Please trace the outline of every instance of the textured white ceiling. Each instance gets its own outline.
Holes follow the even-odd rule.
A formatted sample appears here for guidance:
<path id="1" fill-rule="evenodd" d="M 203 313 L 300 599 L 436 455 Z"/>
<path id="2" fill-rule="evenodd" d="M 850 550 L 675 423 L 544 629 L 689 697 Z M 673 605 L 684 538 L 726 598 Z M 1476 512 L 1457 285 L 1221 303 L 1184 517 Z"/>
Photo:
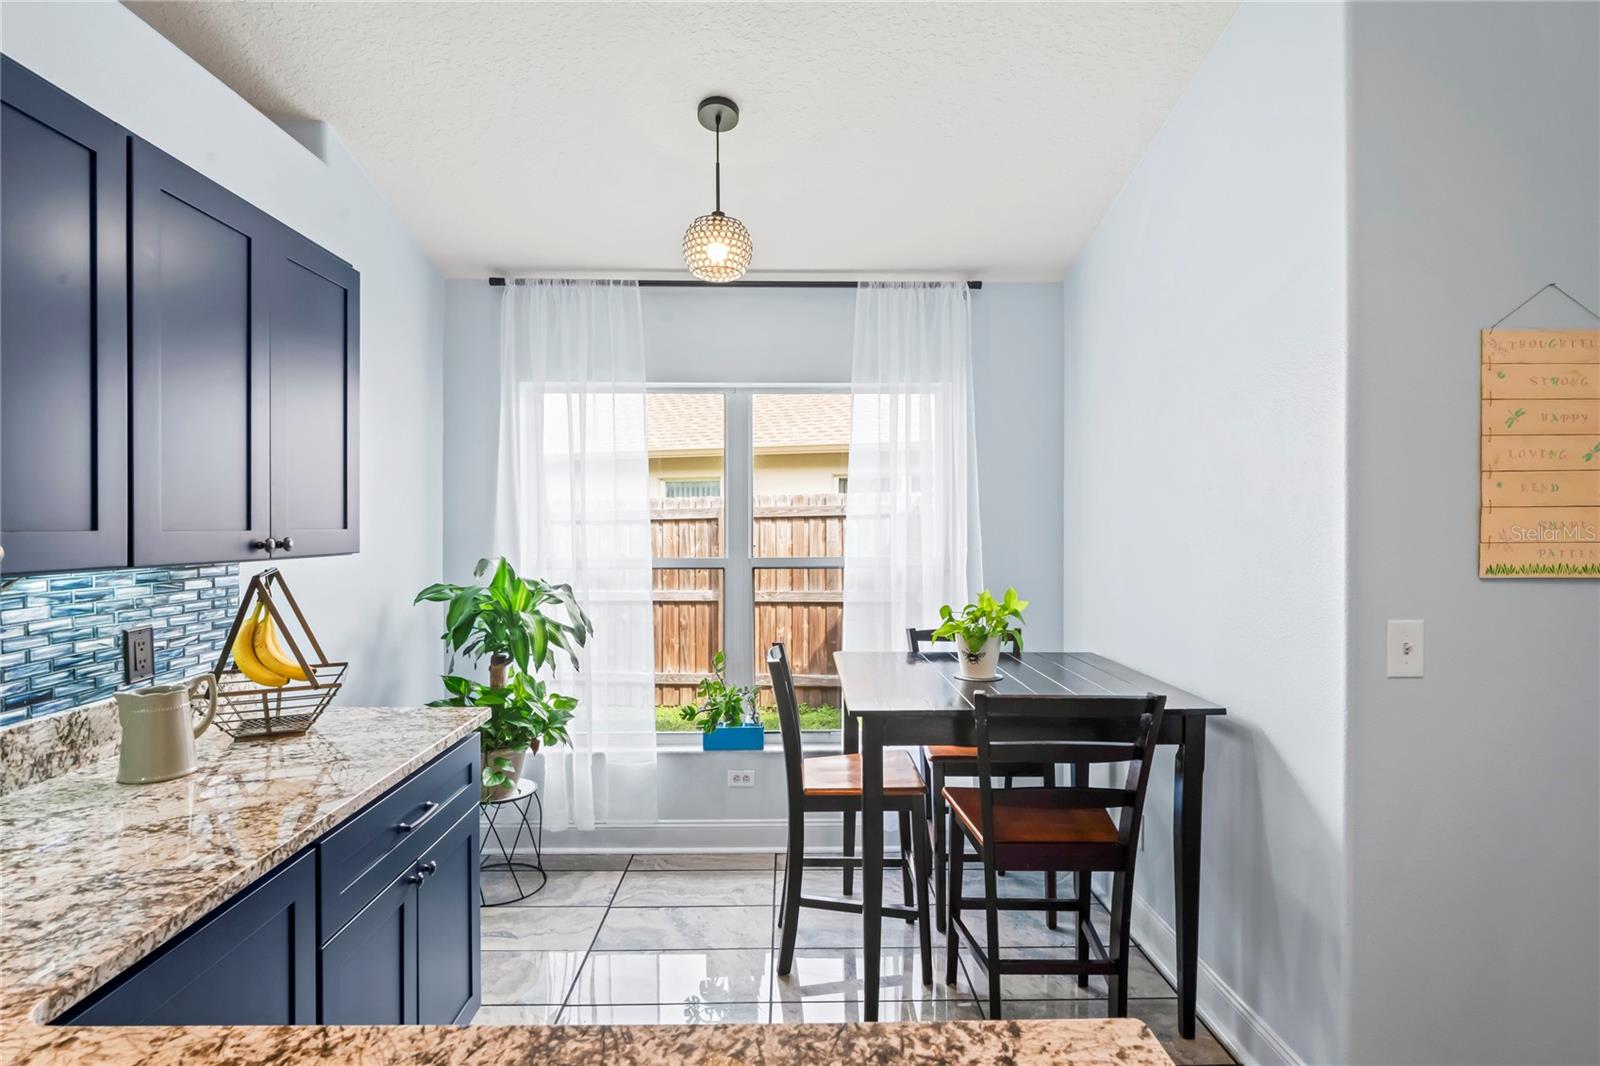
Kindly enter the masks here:
<path id="1" fill-rule="evenodd" d="M 695 104 L 706 94 L 728 94 L 741 105 L 741 125 L 723 139 L 725 210 L 745 220 L 756 243 L 752 274 L 955 274 L 996 280 L 1061 278 L 1233 12 L 1233 3 L 885 4 L 238 3 L 130 2 L 137 14 L 267 114 L 329 122 L 445 272 L 453 277 L 524 271 L 682 272 L 679 239 L 689 220 L 711 208 L 712 137 L 696 123 Z"/>

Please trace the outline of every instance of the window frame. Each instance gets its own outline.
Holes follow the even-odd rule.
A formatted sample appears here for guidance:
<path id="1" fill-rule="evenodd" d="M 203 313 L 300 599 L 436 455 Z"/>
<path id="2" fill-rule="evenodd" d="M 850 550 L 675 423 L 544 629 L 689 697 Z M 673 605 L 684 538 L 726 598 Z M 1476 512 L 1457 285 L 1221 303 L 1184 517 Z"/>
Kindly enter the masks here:
<path id="1" fill-rule="evenodd" d="M 753 397 L 758 394 L 850 394 L 849 382 L 812 383 L 737 383 L 646 382 L 645 393 L 721 394 L 724 418 L 722 497 L 723 503 L 722 556 L 714 557 L 651 559 L 654 569 L 720 569 L 722 573 L 722 647 L 726 658 L 729 683 L 756 686 L 758 677 L 765 681 L 765 672 L 756 670 L 755 625 L 755 570 L 762 569 L 845 569 L 843 556 L 757 557 L 753 555 L 755 453 L 753 435 Z"/>

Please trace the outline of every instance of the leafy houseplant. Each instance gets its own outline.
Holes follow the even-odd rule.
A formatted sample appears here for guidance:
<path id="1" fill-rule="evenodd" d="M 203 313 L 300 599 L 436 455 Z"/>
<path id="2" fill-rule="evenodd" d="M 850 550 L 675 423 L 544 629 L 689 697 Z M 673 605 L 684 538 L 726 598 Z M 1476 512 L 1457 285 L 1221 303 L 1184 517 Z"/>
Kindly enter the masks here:
<path id="1" fill-rule="evenodd" d="M 727 684 L 725 656 L 720 650 L 713 657 L 713 676 L 700 680 L 696 692 L 699 704 L 680 708 L 680 719 L 697 724 L 703 735 L 703 746 L 710 750 L 759 750 L 764 742 L 764 733 L 755 704 L 755 690 L 751 687 Z M 712 736 L 720 728 L 738 737 L 726 735 L 713 742 Z"/>
<path id="2" fill-rule="evenodd" d="M 447 604 L 443 642 L 450 651 L 452 668 L 459 654 L 475 663 L 489 657 L 489 684 L 450 674 L 441 679 L 450 695 L 433 705 L 481 706 L 490 708 L 490 719 L 480 727 L 484 751 L 483 786 L 498 799 L 514 791 L 526 755 L 540 745 L 568 742 L 567 726 L 578 701 L 551 691 L 535 675 L 563 651 L 577 670 L 577 652 L 593 633 L 593 626 L 567 585 L 519 577 L 507 561 L 500 558 L 487 585 L 432 584 L 419 592 L 413 603 L 442 602 Z M 491 565 L 485 558 L 474 568 L 474 577 L 481 578 Z"/>
<path id="3" fill-rule="evenodd" d="M 567 729 L 577 705 L 577 699 L 549 691 L 544 681 L 518 671 L 511 673 L 508 684 L 502 687 L 487 686 L 467 678 L 452 675 L 441 678 L 450 696 L 430 702 L 429 706 L 477 706 L 491 708 L 491 718 L 478 728 L 486 754 L 481 783 L 498 799 L 515 791 L 526 754 L 546 745 L 565 743 L 570 740 Z"/>
<path id="4" fill-rule="evenodd" d="M 958 677 L 967 680 L 993 680 L 998 677 L 999 650 L 1003 643 L 1014 642 L 1018 652 L 1022 647 L 1023 612 L 1030 601 L 1019 599 L 1015 588 L 1007 588 L 1003 598 L 998 600 L 987 590 L 980 592 L 977 602 L 968 604 L 958 613 L 948 604 L 940 608 L 941 624 L 932 632 L 935 640 L 952 640 L 957 644 Z"/>

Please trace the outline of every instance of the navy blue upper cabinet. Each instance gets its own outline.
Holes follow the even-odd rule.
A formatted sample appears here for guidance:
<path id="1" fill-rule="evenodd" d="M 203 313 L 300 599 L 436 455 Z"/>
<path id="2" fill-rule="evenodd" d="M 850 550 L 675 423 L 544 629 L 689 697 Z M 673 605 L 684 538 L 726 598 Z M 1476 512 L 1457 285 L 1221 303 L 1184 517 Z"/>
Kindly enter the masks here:
<path id="1" fill-rule="evenodd" d="M 271 218 L 174 159 L 135 138 L 131 151 L 132 261 L 133 563 L 143 565 L 265 558 L 270 527 L 270 380 L 267 300 L 263 285 L 278 227 Z"/>
<path id="2" fill-rule="evenodd" d="M 8 573 L 354 553 L 359 537 L 359 276 L 352 266 L 5 58 L 0 85 L 0 183 L 0 406 L 0 569 Z"/>
<path id="3" fill-rule="evenodd" d="M 271 526 L 274 555 L 325 555 L 357 552 L 359 535 L 358 383 L 359 379 L 359 277 L 353 267 L 295 233 L 280 228 L 267 275 L 272 410 L 271 463 Z"/>
<path id="4" fill-rule="evenodd" d="M 6 58 L 0 58 L 0 355 L 0 544 L 6 551 L 0 570 L 6 573 L 128 565 L 128 517 L 126 191 L 126 131 Z"/>

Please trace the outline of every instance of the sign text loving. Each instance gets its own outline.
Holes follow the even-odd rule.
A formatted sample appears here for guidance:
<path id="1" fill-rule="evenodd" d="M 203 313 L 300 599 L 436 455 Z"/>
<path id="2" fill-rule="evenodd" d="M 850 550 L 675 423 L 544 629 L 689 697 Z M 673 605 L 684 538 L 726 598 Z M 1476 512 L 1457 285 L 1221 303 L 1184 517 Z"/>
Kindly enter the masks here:
<path id="1" fill-rule="evenodd" d="M 1492 330 L 1481 333 L 1481 407 L 1480 578 L 1600 578 L 1600 330 Z"/>

